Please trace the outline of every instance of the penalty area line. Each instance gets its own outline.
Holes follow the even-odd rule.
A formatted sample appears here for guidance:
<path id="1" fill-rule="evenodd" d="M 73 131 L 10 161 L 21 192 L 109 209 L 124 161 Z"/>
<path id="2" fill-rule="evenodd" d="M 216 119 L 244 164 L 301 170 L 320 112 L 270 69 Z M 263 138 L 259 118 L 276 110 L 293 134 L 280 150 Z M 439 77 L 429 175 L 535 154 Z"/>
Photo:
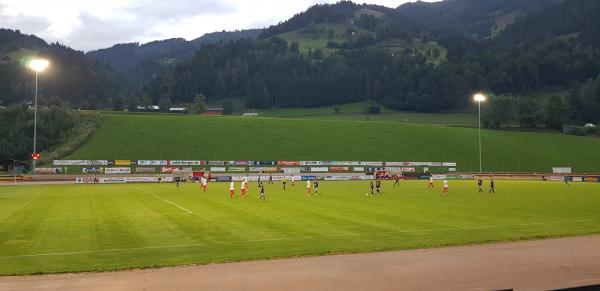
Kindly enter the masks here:
<path id="1" fill-rule="evenodd" d="M 164 199 L 159 196 L 155 194 L 145 190 L 139 187 L 135 186 L 136 190 L 137 188 L 138 190 L 153 196 L 154 197 L 163 201 L 184 211 L 191 215 L 193 214 L 193 212 L 175 203 L 168 200 Z"/>

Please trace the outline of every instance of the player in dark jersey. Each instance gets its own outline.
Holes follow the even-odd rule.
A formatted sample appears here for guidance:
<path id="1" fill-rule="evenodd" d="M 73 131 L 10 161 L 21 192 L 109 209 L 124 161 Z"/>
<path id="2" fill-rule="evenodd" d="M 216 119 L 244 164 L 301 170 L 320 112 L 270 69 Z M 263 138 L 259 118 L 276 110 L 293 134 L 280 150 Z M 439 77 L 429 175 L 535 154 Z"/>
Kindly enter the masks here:
<path id="1" fill-rule="evenodd" d="M 373 196 L 374 194 L 374 184 L 372 180 L 370 183 L 370 195 Z"/>
<path id="2" fill-rule="evenodd" d="M 378 179 L 376 182 L 376 189 L 377 195 L 380 195 L 381 185 L 381 181 Z"/>
<path id="3" fill-rule="evenodd" d="M 400 175 L 395 175 L 395 180 L 394 187 L 396 186 L 400 186 Z"/>
<path id="4" fill-rule="evenodd" d="M 483 182 L 481 178 L 482 177 L 479 177 L 477 182 L 478 188 L 479 193 L 482 193 L 483 192 L 482 185 L 483 187 Z"/>
<path id="5" fill-rule="evenodd" d="M 175 177 L 176 187 L 179 187 L 180 185 L 180 177 Z"/>
<path id="6" fill-rule="evenodd" d="M 261 201 L 264 201 L 266 199 L 264 187 L 261 183 L 260 189 L 260 193 L 259 196 Z"/>
<path id="7" fill-rule="evenodd" d="M 318 195 L 319 185 L 319 183 L 317 179 L 315 178 L 314 182 L 315 194 Z"/>
<path id="8" fill-rule="evenodd" d="M 490 182 L 490 190 L 489 188 L 488 194 L 491 193 L 495 194 L 495 183 L 493 179 L 493 177 Z"/>
<path id="9" fill-rule="evenodd" d="M 268 184 L 273 184 L 273 181 L 272 174 L 269 174 L 269 179 Z"/>

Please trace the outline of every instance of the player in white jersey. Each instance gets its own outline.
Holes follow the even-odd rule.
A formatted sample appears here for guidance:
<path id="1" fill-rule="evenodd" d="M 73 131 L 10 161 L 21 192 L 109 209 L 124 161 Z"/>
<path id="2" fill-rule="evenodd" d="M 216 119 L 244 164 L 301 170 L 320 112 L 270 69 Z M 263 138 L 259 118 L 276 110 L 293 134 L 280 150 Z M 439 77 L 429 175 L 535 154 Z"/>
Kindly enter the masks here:
<path id="1" fill-rule="evenodd" d="M 230 184 L 230 189 L 229 187 L 230 193 L 230 198 L 233 199 L 235 194 L 235 188 L 233 180 Z"/>
<path id="2" fill-rule="evenodd" d="M 430 176 L 429 180 L 428 189 L 428 190 L 435 189 L 433 176 Z"/>
<path id="3" fill-rule="evenodd" d="M 448 194 L 448 180 L 446 179 L 444 179 L 443 183 L 444 187 L 443 192 L 444 194 Z"/>

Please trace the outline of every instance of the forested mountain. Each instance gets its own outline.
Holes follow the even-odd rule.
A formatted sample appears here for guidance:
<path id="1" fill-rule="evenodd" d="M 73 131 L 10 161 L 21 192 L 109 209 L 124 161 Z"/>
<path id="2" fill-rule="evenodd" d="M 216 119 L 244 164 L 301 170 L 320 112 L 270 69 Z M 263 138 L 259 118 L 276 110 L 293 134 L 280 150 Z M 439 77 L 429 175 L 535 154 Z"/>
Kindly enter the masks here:
<path id="1" fill-rule="evenodd" d="M 331 5 L 317 5 L 285 22 L 267 29 L 257 41 L 244 40 L 207 45 L 192 57 L 177 65 L 172 71 L 149 82 L 144 91 L 155 99 L 169 98 L 174 102 L 191 102 L 197 94 L 203 94 L 212 100 L 224 98 L 246 98 L 249 107 L 309 107 L 364 100 L 365 94 L 391 108 L 432 112 L 462 110 L 471 106 L 470 96 L 475 91 L 485 91 L 491 94 L 511 96 L 514 109 L 525 103 L 536 102 L 523 115 L 539 115 L 547 100 L 520 100 L 536 92 L 577 90 L 588 80 L 600 76 L 600 47 L 596 41 L 600 34 L 600 2 L 592 0 L 567 0 L 563 1 L 531 0 L 508 1 L 447 0 L 439 3 L 416 3 L 403 5 L 394 10 L 372 5 L 359 5 L 345 1 Z M 579 115 L 571 97 L 559 99 L 560 104 L 573 119 L 591 121 L 600 117 Z M 594 101 L 600 102 L 599 94 Z"/>
<path id="2" fill-rule="evenodd" d="M 49 59 L 52 65 L 40 75 L 40 103 L 59 103 L 63 101 L 78 105 L 87 101 L 89 98 L 103 100 L 123 93 L 124 84 L 118 80 L 122 79 L 111 69 L 87 58 L 82 52 L 76 51 L 57 43 L 48 44 L 44 41 L 34 36 L 21 34 L 18 30 L 0 29 L 0 104 L 9 104 L 33 99 L 34 91 L 34 72 L 27 68 L 27 64 L 30 59 L 37 56 Z"/>
<path id="3" fill-rule="evenodd" d="M 470 97 L 474 92 L 484 91 L 492 97 L 488 107 L 489 125 L 495 128 L 518 120 L 523 126 L 544 125 L 559 128 L 564 120 L 580 123 L 600 121 L 600 90 L 597 84 L 600 76 L 600 0 L 447 0 L 433 3 L 419 2 L 402 5 L 394 9 L 375 5 L 360 5 L 347 1 L 331 4 L 316 5 L 284 22 L 259 31 L 211 34 L 190 42 L 178 38 L 144 44 L 124 44 L 88 53 L 88 57 L 127 72 L 127 86 L 117 85 L 114 80 L 118 74 L 84 58 L 82 54 L 57 45 L 47 45 L 39 38 L 22 36 L 16 47 L 13 40 L 2 41 L 0 47 L 57 50 L 74 61 L 65 62 L 64 66 L 79 73 L 71 78 L 82 80 L 74 90 L 48 84 L 55 91 L 43 91 L 48 95 L 56 94 L 78 106 L 123 108 L 125 101 L 134 109 L 136 104 L 193 102 L 198 95 L 204 95 L 211 102 L 232 98 L 246 101 L 247 105 L 254 108 L 279 107 L 310 107 L 360 101 L 368 97 L 393 109 L 432 112 L 472 109 Z M 17 101 L 30 87 L 30 81 L 23 82 L 30 72 L 16 69 L 18 62 L 4 62 L 3 90 L 11 90 L 5 102 Z M 112 94 L 114 99 L 103 98 Z"/>
<path id="4" fill-rule="evenodd" d="M 259 29 L 252 29 L 254 30 L 228 31 L 209 33 L 190 41 L 181 38 L 177 38 L 155 41 L 144 44 L 135 43 L 117 44 L 110 48 L 96 50 L 86 53 L 87 57 L 109 64 L 114 68 L 122 71 L 130 69 L 134 69 L 145 61 L 151 61 L 163 59 L 177 59 L 191 55 L 205 44 L 210 44 L 225 41 L 237 40 L 243 38 L 255 39 L 263 31 Z"/>

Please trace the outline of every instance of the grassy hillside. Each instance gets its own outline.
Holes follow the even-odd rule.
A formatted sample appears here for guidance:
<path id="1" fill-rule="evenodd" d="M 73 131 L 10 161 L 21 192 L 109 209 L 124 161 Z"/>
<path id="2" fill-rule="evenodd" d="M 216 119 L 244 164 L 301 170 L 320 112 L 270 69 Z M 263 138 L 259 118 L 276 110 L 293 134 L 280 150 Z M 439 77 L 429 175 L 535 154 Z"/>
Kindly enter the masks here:
<path id="1" fill-rule="evenodd" d="M 300 119 L 331 120 L 365 121 L 367 117 L 365 113 L 365 107 L 364 103 L 351 103 L 337 106 L 341 110 L 336 114 L 334 110 L 335 106 L 329 106 L 314 108 L 289 108 L 265 110 L 257 111 L 261 116 L 270 117 Z M 389 109 L 381 105 L 372 102 L 371 105 L 378 105 L 381 109 L 381 114 L 371 115 L 368 117 L 370 121 L 383 121 L 413 123 L 457 125 L 471 126 L 477 125 L 477 114 L 473 113 L 431 113 L 403 112 Z"/>
<path id="2" fill-rule="evenodd" d="M 395 122 L 328 121 L 263 118 L 175 116 L 161 115 L 106 115 L 106 121 L 89 143 L 67 158 L 74 159 L 167 159 L 262 160 L 292 159 L 305 160 L 370 160 L 393 161 L 439 161 L 458 162 L 460 171 L 478 170 L 477 130 L 468 128 L 458 128 L 430 125 L 406 124 Z M 486 171 L 551 171 L 552 166 L 573 166 L 575 171 L 600 172 L 600 139 L 552 134 L 493 131 L 483 131 L 484 167 Z"/>

